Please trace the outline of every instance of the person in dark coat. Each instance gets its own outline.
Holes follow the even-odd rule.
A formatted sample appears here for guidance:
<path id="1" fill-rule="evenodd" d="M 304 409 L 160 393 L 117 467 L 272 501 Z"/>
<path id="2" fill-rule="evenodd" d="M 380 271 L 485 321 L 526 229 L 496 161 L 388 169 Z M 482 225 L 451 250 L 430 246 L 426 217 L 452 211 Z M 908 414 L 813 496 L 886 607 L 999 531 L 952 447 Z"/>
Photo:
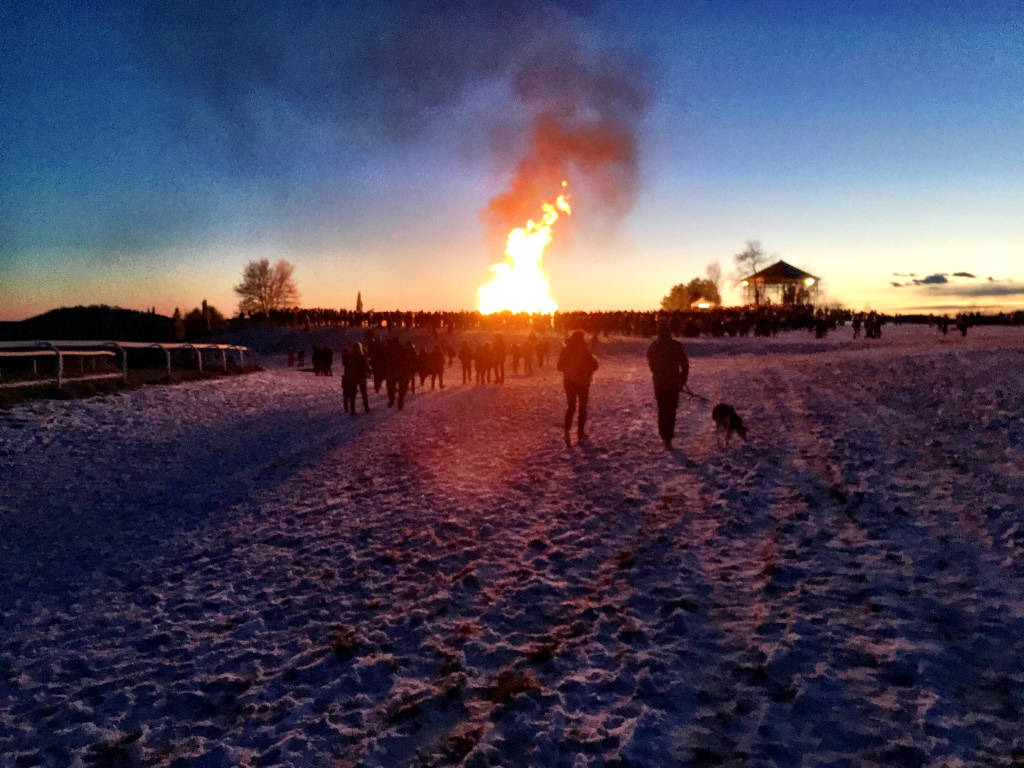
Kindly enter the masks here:
<path id="1" fill-rule="evenodd" d="M 385 384 L 388 401 L 388 407 L 394 406 L 396 401 L 399 388 L 399 383 L 403 366 L 404 350 L 397 337 L 391 335 L 386 342 L 382 351 L 382 372 Z"/>
<path id="2" fill-rule="evenodd" d="M 462 384 L 471 383 L 473 379 L 472 372 L 472 366 L 474 355 L 467 341 L 463 341 L 459 350 L 459 357 L 462 367 Z"/>
<path id="3" fill-rule="evenodd" d="M 658 430 L 666 450 L 671 450 L 680 390 L 686 385 L 689 367 L 688 359 L 682 344 L 672 338 L 670 326 L 664 322 L 658 325 L 658 337 L 648 348 L 647 357 L 652 376 L 658 411 Z"/>
<path id="4" fill-rule="evenodd" d="M 403 410 L 407 393 L 415 394 L 415 384 L 419 357 L 416 347 L 410 339 L 400 350 L 399 361 L 399 372 L 397 402 L 397 410 Z"/>
<path id="5" fill-rule="evenodd" d="M 524 373 L 527 374 L 531 373 L 533 369 L 533 362 L 535 351 L 536 338 L 535 334 L 531 331 L 530 335 L 525 339 L 521 347 L 521 352 L 523 357 L 524 367 Z"/>
<path id="6" fill-rule="evenodd" d="M 385 360 L 385 342 L 377 338 L 378 337 L 370 329 L 367 334 L 367 353 L 372 372 L 374 391 L 379 394 L 385 376 L 385 371 L 387 366 Z"/>
<path id="7" fill-rule="evenodd" d="M 532 331 L 530 336 L 534 339 L 533 345 L 535 349 L 537 358 L 538 366 L 543 368 L 548 352 L 548 340 L 542 336 L 543 337 L 535 337 Z"/>
<path id="8" fill-rule="evenodd" d="M 475 350 L 474 359 L 476 374 L 476 382 L 478 386 L 486 383 L 490 383 L 491 373 L 491 348 L 489 342 L 484 342 Z"/>
<path id="9" fill-rule="evenodd" d="M 431 373 L 431 357 L 425 345 L 419 348 L 417 355 L 416 372 L 419 377 L 419 382 L 421 389 L 424 387 L 426 379 Z"/>
<path id="10" fill-rule="evenodd" d="M 440 389 L 444 389 L 444 382 L 443 380 L 446 358 L 445 350 L 441 343 L 435 345 L 428 358 L 428 368 L 431 379 L 431 390 L 435 389 L 435 380 Z"/>
<path id="11" fill-rule="evenodd" d="M 356 413 L 356 397 L 357 393 L 361 394 L 365 412 L 369 411 L 366 379 L 370 371 L 369 361 L 362 344 L 356 342 L 350 350 L 343 351 L 342 358 L 343 370 L 342 383 L 343 397 L 346 411 L 354 417 Z"/>
<path id="12" fill-rule="evenodd" d="M 589 396 L 589 389 L 593 375 L 598 367 L 598 361 L 588 348 L 583 332 L 577 331 L 570 336 L 558 359 L 557 370 L 563 373 L 563 384 L 566 395 L 567 405 L 564 421 L 564 437 L 566 445 L 570 445 L 570 429 L 577 406 L 579 410 L 577 432 L 577 441 L 586 440 L 585 426 Z"/>
<path id="13" fill-rule="evenodd" d="M 505 345 L 501 335 L 496 333 L 491 343 L 491 361 L 495 383 L 504 383 L 505 377 L 505 364 L 506 354 Z"/>

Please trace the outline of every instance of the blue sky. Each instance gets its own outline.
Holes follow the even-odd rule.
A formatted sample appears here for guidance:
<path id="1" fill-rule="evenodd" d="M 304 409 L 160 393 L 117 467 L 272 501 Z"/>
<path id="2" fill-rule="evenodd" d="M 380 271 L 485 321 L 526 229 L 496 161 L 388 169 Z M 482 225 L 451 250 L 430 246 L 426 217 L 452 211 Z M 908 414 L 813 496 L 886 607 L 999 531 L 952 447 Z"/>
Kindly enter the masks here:
<path id="1" fill-rule="evenodd" d="M 848 306 L 887 309 L 1024 306 L 1024 6 L 1018 3 L 369 3 L 219 4 L 38 2 L 0 5 L 0 319 L 18 319 L 61 305 L 103 303 L 169 312 L 207 300 L 228 314 L 236 307 L 232 288 L 249 258 L 289 259 L 305 306 L 352 307 L 358 290 L 374 308 L 473 308 L 477 289 L 501 254 L 501 226 L 480 213 L 513 183 L 538 114 L 555 110 L 576 130 L 610 123 L 629 136 L 628 153 L 598 170 L 579 157 L 565 161 L 575 214 L 560 224 L 545 264 L 555 298 L 564 309 L 653 308 L 673 284 L 687 281 L 718 260 L 727 276 L 746 240 L 759 239 L 768 252 L 822 276 L 825 295 Z"/>

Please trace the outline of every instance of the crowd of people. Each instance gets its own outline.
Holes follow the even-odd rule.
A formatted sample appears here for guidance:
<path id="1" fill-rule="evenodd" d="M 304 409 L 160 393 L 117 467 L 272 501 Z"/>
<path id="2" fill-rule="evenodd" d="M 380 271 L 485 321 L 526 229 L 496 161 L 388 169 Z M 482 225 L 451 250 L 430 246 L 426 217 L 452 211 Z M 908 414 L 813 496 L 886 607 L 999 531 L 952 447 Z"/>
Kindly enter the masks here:
<path id="1" fill-rule="evenodd" d="M 564 336 L 579 328 L 588 334 L 654 337 L 659 322 L 667 322 L 674 335 L 687 337 L 708 336 L 771 336 L 781 331 L 800 329 L 814 330 L 818 317 L 824 314 L 830 327 L 849 320 L 852 314 L 847 310 L 814 308 L 806 305 L 764 305 L 759 307 L 714 308 L 691 311 L 663 311 L 561 312 L 541 314 L 502 312 L 484 315 L 478 312 L 374 311 L 365 312 L 325 309 L 302 309 L 274 310 L 267 316 L 257 314 L 233 319 L 232 323 L 269 322 L 277 325 L 307 329 L 322 327 L 349 327 L 383 330 L 426 330 L 434 335 L 453 334 L 466 331 L 559 333 Z"/>
<path id="2" fill-rule="evenodd" d="M 542 367 L 548 358 L 549 340 L 531 332 L 525 339 L 507 344 L 499 332 L 472 347 L 465 339 L 457 350 L 442 338 L 417 346 L 412 339 L 400 340 L 397 334 L 380 335 L 373 329 L 367 329 L 364 342 L 358 342 L 342 351 L 342 386 L 345 411 L 356 416 L 356 395 L 361 395 L 364 412 L 369 412 L 368 379 L 376 393 L 384 392 L 387 396 L 387 406 L 402 410 L 409 395 L 415 394 L 418 386 L 425 391 L 429 378 L 430 390 L 444 389 L 445 370 L 458 359 L 461 365 L 463 384 L 477 384 L 504 383 L 508 366 L 515 373 L 531 373 L 535 364 Z M 320 347 L 314 350 L 314 372 L 319 374 L 316 359 L 324 359 Z M 294 352 L 288 349 L 289 366 L 294 364 Z M 325 375 L 333 375 L 328 364 Z"/>
<path id="3" fill-rule="evenodd" d="M 497 333 L 527 332 L 567 334 L 576 329 L 592 334 L 654 337 L 659 322 L 667 322 L 673 335 L 691 338 L 702 336 L 771 336 L 786 330 L 807 330 L 817 334 L 833 330 L 840 325 L 853 322 L 859 316 L 866 338 L 878 338 L 867 334 L 869 317 L 880 328 L 883 323 L 927 323 L 934 326 L 940 318 L 929 315 L 891 315 L 875 312 L 855 313 L 849 310 L 798 305 L 771 304 L 758 306 L 722 307 L 687 311 L 663 311 L 556 312 L 552 314 L 539 314 L 503 312 L 485 315 L 474 311 L 442 312 L 412 311 L 365 311 L 294 308 L 234 317 L 230 323 L 237 326 L 252 322 L 269 322 L 276 325 L 301 328 L 337 327 L 388 330 L 425 330 L 434 335 L 451 334 L 473 330 Z M 966 313 L 956 316 L 967 326 L 987 324 L 1024 324 L 1024 312 L 990 314 Z"/>
<path id="4" fill-rule="evenodd" d="M 590 384 L 599 364 L 594 353 L 600 335 L 657 336 L 647 352 L 658 413 L 658 432 L 666 449 L 671 450 L 680 391 L 686 391 L 689 363 L 684 347 L 675 337 L 722 336 L 773 336 L 784 330 L 807 330 L 820 338 L 849 321 L 855 338 L 880 339 L 884 323 L 901 320 L 872 311 L 856 313 L 803 306 L 774 306 L 678 312 L 599 312 L 535 315 L 502 313 L 486 316 L 475 313 L 361 313 L 372 317 L 373 324 L 337 313 L 339 319 L 365 328 L 365 342 L 355 343 L 341 353 L 344 410 L 355 417 L 359 397 L 365 413 L 369 411 L 368 379 L 376 393 L 386 392 L 388 406 L 403 410 L 407 399 L 430 380 L 430 389 L 444 389 L 445 369 L 460 361 L 462 384 L 504 384 L 509 367 L 513 374 L 529 374 L 549 361 L 551 331 L 564 335 L 555 368 L 562 374 L 567 406 L 563 422 L 565 444 L 571 445 L 571 428 L 575 419 L 577 441 L 585 440 Z M 315 374 L 332 376 L 334 351 L 326 347 L 313 347 L 312 361 Z M 464 338 L 457 350 L 449 341 L 454 330 L 499 328 L 474 346 Z M 412 339 L 400 340 L 397 328 L 428 329 L 428 341 L 417 347 Z M 956 317 L 956 328 L 966 335 L 971 317 L 962 313 Z M 947 334 L 950 320 L 945 316 L 926 320 Z M 296 364 L 296 351 L 288 348 L 288 366 Z M 501 330 L 520 330 L 507 341 Z M 304 351 L 297 352 L 298 366 L 304 365 Z"/>
<path id="5" fill-rule="evenodd" d="M 385 392 L 388 407 L 403 410 L 408 397 L 425 388 L 429 377 L 431 390 L 445 388 L 444 370 L 460 361 L 463 384 L 504 384 L 509 368 L 513 374 L 527 374 L 544 367 L 549 360 L 551 340 L 534 332 L 507 342 L 499 332 L 472 345 L 465 338 L 457 350 L 443 339 L 418 346 L 410 339 L 402 340 L 394 332 L 382 337 L 373 329 L 367 329 L 363 342 L 356 342 L 341 352 L 342 373 L 341 380 L 344 410 L 355 418 L 360 400 L 364 414 L 370 411 L 369 386 L 377 393 Z M 596 332 L 588 342 L 583 330 L 576 330 L 564 338 L 555 367 L 562 375 L 566 404 L 563 426 L 566 445 L 571 445 L 571 429 L 575 421 L 577 442 L 585 440 L 590 385 L 599 364 L 594 352 L 598 342 Z M 653 375 L 659 414 L 659 432 L 666 447 L 670 449 L 680 389 L 685 386 L 688 363 L 682 344 L 672 339 L 671 326 L 663 321 L 658 327 L 658 337 L 647 353 Z M 315 375 L 333 376 L 333 349 L 315 346 L 311 357 Z M 302 365 L 305 352 L 287 348 L 288 366 Z"/>

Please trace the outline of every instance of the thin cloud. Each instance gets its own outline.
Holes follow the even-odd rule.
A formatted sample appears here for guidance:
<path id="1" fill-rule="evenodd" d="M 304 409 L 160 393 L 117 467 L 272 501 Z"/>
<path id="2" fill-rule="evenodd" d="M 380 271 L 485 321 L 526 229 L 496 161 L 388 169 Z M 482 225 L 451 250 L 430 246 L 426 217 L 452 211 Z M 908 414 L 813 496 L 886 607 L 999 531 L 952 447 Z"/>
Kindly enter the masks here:
<path id="1" fill-rule="evenodd" d="M 937 272 L 922 278 L 916 278 L 908 282 L 890 281 L 889 285 L 894 288 L 915 288 L 926 289 L 929 295 L 939 297 L 971 299 L 1014 297 L 1019 296 L 1024 297 L 1024 283 L 1019 283 L 1010 279 L 998 280 L 991 276 L 987 277 L 984 283 L 968 284 L 960 280 L 950 280 L 950 277 L 966 280 L 978 279 L 972 272 L 961 271 L 950 274 Z"/>
<path id="2" fill-rule="evenodd" d="M 971 285 L 954 284 L 947 281 L 942 281 L 930 283 L 914 282 L 914 286 L 926 288 L 928 295 L 939 297 L 954 298 L 987 298 L 1024 297 L 1024 283 L 1009 280 L 1001 281 L 991 280 L 987 283 Z M 895 282 L 890 282 L 891 287 L 911 287 L 911 284 L 899 284 Z"/>
<path id="3" fill-rule="evenodd" d="M 952 286 L 942 291 L 942 295 L 970 298 L 1024 296 L 1024 284 L 1011 281 L 999 282 L 993 281 L 987 284 L 972 286 Z"/>

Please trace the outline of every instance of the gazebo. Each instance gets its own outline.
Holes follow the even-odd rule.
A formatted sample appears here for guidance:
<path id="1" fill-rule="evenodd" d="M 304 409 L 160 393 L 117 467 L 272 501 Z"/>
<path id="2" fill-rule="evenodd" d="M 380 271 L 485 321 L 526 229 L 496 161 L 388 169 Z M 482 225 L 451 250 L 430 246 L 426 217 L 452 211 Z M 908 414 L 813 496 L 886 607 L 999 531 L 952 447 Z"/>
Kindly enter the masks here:
<path id="1" fill-rule="evenodd" d="M 820 278 L 780 260 L 774 264 L 747 277 L 741 282 L 744 292 L 744 301 L 748 304 L 759 305 L 773 303 L 788 305 L 805 305 L 815 303 Z"/>

